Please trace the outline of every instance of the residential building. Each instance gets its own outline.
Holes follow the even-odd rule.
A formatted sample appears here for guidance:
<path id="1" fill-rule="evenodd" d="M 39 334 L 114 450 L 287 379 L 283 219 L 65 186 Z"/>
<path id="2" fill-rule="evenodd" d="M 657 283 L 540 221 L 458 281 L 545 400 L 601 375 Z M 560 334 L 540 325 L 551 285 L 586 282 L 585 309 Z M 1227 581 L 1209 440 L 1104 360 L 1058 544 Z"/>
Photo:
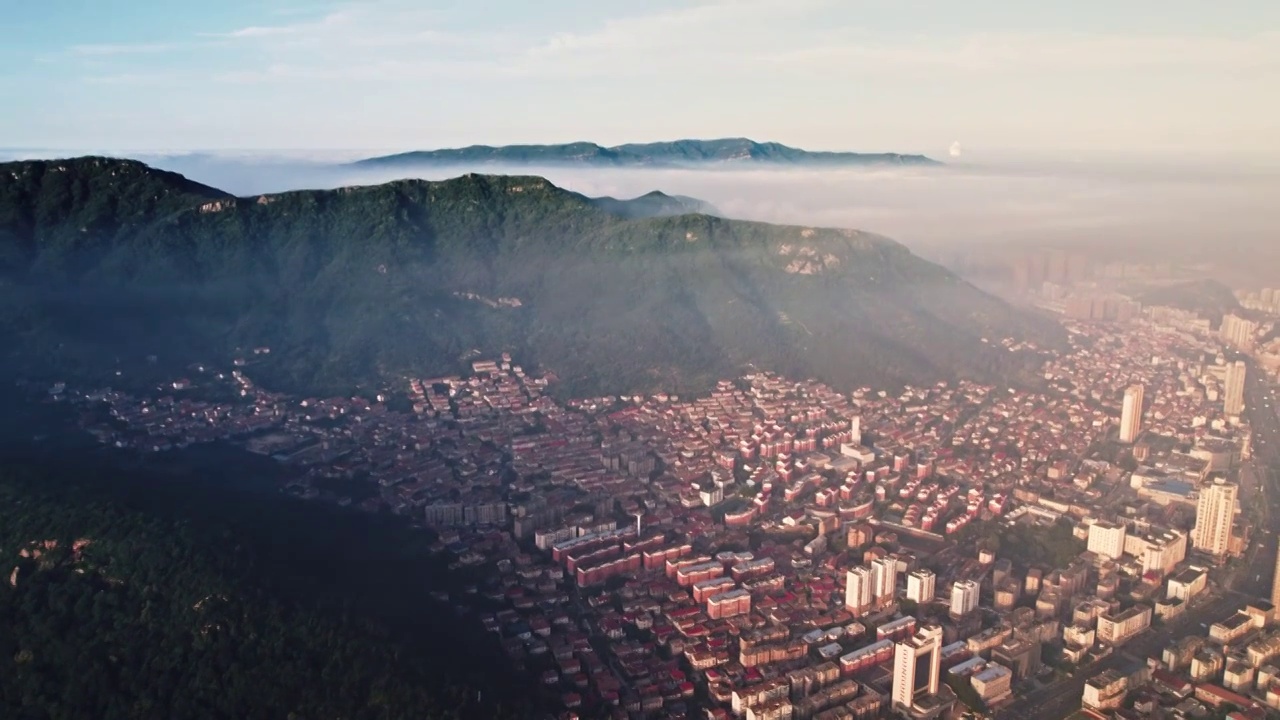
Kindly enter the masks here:
<path id="1" fill-rule="evenodd" d="M 907 599 L 919 604 L 930 603 L 935 599 L 936 574 L 927 568 L 920 568 L 908 574 L 906 595 Z"/>
<path id="2" fill-rule="evenodd" d="M 1140 384 L 1133 384 L 1126 389 L 1123 400 L 1119 440 L 1123 443 L 1133 444 L 1140 434 L 1144 399 L 1144 387 Z"/>
<path id="3" fill-rule="evenodd" d="M 983 669 L 973 674 L 970 678 L 970 683 L 974 690 L 983 701 L 989 705 L 1009 697 L 1012 693 L 1013 672 L 1008 668 L 995 662 L 986 664 Z"/>
<path id="4" fill-rule="evenodd" d="M 846 575 L 846 585 L 845 608 L 856 617 L 867 613 L 872 605 L 872 592 L 873 582 L 871 569 L 865 566 L 858 566 L 849 570 Z"/>
<path id="5" fill-rule="evenodd" d="M 1088 550 L 1111 559 L 1118 559 L 1124 554 L 1126 533 L 1126 526 L 1120 523 L 1098 521 L 1089 526 L 1087 548 Z"/>
<path id="6" fill-rule="evenodd" d="M 972 580 L 965 580 L 954 583 L 951 591 L 950 614 L 955 617 L 962 617 L 975 610 L 978 606 L 980 587 L 979 582 Z"/>
<path id="7" fill-rule="evenodd" d="M 1271 602 L 1274 607 L 1280 608 L 1280 545 L 1277 548 L 1277 555 L 1275 563 L 1272 589 L 1271 594 Z"/>
<path id="8" fill-rule="evenodd" d="M 1166 597 L 1170 599 L 1177 599 L 1188 602 L 1207 587 L 1207 573 L 1203 570 L 1195 568 L 1186 568 L 1169 578 Z"/>
<path id="9" fill-rule="evenodd" d="M 1102 642 L 1119 645 L 1150 627 L 1152 615 L 1152 607 L 1145 605 L 1136 605 L 1118 614 L 1105 614 L 1098 617 L 1097 624 L 1097 639 Z"/>
<path id="10" fill-rule="evenodd" d="M 1225 375 L 1224 390 L 1224 414 L 1231 416 L 1240 416 L 1244 410 L 1244 394 L 1246 374 L 1246 365 L 1242 360 L 1228 364 Z"/>
<path id="11" fill-rule="evenodd" d="M 1195 548 L 1219 557 L 1227 555 L 1229 547 L 1237 493 L 1237 486 L 1218 477 L 1211 484 L 1201 489 L 1197 505 L 1196 521 L 1192 534 L 1192 543 Z"/>
<path id="12" fill-rule="evenodd" d="M 886 606 L 894 600 L 896 593 L 897 565 L 897 558 L 891 554 L 872 561 L 871 565 L 872 581 L 872 605 L 878 608 Z"/>

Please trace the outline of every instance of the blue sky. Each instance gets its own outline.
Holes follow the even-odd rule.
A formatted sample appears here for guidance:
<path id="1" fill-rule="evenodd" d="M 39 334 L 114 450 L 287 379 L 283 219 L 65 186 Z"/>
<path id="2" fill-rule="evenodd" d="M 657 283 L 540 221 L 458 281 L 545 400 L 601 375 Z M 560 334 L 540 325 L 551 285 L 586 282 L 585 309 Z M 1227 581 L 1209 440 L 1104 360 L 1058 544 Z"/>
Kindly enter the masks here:
<path id="1" fill-rule="evenodd" d="M 1075 0 L 733 0 L 616 2 L 612 0 L 364 0 L 318 3 L 283 0 L 225 0 L 216 4 L 147 0 L 48 0 L 11 4 L 0 17 L 0 146 L 114 151 L 222 149 L 396 149 L 589 139 L 607 144 L 689 137 L 749 136 L 818 149 L 919 152 L 942 156 L 957 139 L 969 153 L 1072 157 L 1113 154 L 1280 157 L 1280 3 L 1273 0 Z"/>

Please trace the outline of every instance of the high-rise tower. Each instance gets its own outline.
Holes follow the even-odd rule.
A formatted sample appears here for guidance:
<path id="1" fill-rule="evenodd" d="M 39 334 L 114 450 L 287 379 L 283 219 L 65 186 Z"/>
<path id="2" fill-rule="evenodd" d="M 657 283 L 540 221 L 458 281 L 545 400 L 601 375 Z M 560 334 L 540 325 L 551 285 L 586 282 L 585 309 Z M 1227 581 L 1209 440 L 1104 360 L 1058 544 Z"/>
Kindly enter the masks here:
<path id="1" fill-rule="evenodd" d="M 1123 443 L 1134 443 L 1141 432 L 1141 422 L 1143 410 L 1144 394 L 1144 387 L 1138 383 L 1128 387 L 1125 392 L 1123 401 L 1119 440 Z"/>
<path id="2" fill-rule="evenodd" d="M 943 633 L 940 626 L 928 624 L 919 628 L 912 637 L 895 645 L 893 678 L 892 683 L 892 704 L 895 710 L 910 710 L 920 698 L 938 693 L 940 677 L 940 654 Z"/>
<path id="3" fill-rule="evenodd" d="M 1239 416 L 1244 410 L 1244 392 L 1247 367 L 1243 361 L 1237 361 L 1227 366 L 1224 385 L 1224 413 L 1229 416 Z"/>
<path id="4" fill-rule="evenodd" d="M 1192 543 L 1195 548 L 1217 556 L 1226 555 L 1229 546 L 1238 486 L 1218 477 L 1214 482 L 1201 490 L 1197 505 L 1196 520 L 1192 535 Z"/>
<path id="5" fill-rule="evenodd" d="M 846 588 L 845 605 L 847 610 L 856 617 L 863 615 L 869 610 L 872 604 L 872 573 L 869 567 L 863 566 L 857 566 L 848 571 L 846 577 Z"/>

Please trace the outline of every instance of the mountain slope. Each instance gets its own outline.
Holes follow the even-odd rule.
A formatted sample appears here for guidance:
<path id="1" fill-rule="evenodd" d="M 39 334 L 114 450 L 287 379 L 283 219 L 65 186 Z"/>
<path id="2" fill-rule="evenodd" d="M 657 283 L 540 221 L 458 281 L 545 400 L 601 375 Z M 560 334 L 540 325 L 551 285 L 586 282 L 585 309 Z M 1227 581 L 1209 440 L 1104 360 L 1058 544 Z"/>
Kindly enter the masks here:
<path id="1" fill-rule="evenodd" d="M 863 165 L 934 165 L 938 162 L 923 156 L 887 153 L 811 152 L 771 142 L 760 143 L 745 138 L 727 138 L 711 140 L 686 140 L 605 147 L 590 142 L 544 145 L 476 146 L 413 152 L 370 158 L 356 162 L 354 166 L 364 168 L 382 168 L 475 165 L 542 166 L 575 165 L 617 167 L 660 167 L 741 164 L 798 165 L 809 164 L 858 166 Z"/>
<path id="2" fill-rule="evenodd" d="M 444 561 L 427 554 L 428 538 L 404 525 L 294 502 L 265 493 L 250 493 L 179 472 L 139 467 L 109 453 L 61 450 L 56 454 L 7 445 L 0 452 L 0 555 L 5 561 L 5 582 L 0 585 L 0 673 L 0 716 L 7 718 L 223 718 L 241 720 L 304 718 L 394 719 L 535 717 L 524 684 L 513 679 L 500 649 L 474 619 L 457 617 L 450 607 L 433 599 L 431 591 L 451 590 Z M 464 656 L 441 649 L 460 645 L 468 647 Z"/>
<path id="3" fill-rule="evenodd" d="M 672 196 L 658 191 L 654 191 L 630 200 L 621 200 L 610 197 L 593 198 L 591 202 L 597 207 L 610 213 L 627 218 L 648 218 L 692 214 L 720 215 L 719 211 L 709 203 L 685 196 Z"/>
<path id="4" fill-rule="evenodd" d="M 1203 279 L 1156 287 L 1151 287 L 1134 293 L 1137 299 L 1144 305 L 1163 305 L 1199 313 L 1210 319 L 1215 326 L 1220 324 L 1224 315 L 1240 308 L 1239 302 L 1230 288 L 1217 281 L 1210 279 Z"/>
<path id="5" fill-rule="evenodd" d="M 927 381 L 961 374 L 996 378 L 1017 371 L 1017 358 L 980 338 L 1026 337 L 1052 343 L 1056 327 L 1020 313 L 889 240 L 854 231 L 777 226 L 696 215 L 633 218 L 538 178 L 468 175 L 442 182 L 403 181 L 377 186 L 240 198 L 192 196 L 186 210 L 157 212 L 147 224 L 105 225 L 83 241 L 94 253 L 43 241 L 70 231 L 52 218 L 34 234 L 23 225 L 2 226 L 12 246 L 35 248 L 0 286 L 0 329 L 12 363 L 32 369 L 74 374 L 115 372 L 117 362 L 131 372 L 147 354 L 175 364 L 225 357 L 237 348 L 272 347 L 253 376 L 297 390 L 348 389 L 354 385 L 455 371 L 472 352 L 506 352 L 559 373 L 568 393 L 701 389 L 750 365 L 827 380 L 840 386 Z M 7 195 L 8 168 L 0 165 L 0 198 Z M 129 187 L 119 187 L 113 196 L 132 197 Z M 110 172 L 95 164 L 84 172 Z"/>

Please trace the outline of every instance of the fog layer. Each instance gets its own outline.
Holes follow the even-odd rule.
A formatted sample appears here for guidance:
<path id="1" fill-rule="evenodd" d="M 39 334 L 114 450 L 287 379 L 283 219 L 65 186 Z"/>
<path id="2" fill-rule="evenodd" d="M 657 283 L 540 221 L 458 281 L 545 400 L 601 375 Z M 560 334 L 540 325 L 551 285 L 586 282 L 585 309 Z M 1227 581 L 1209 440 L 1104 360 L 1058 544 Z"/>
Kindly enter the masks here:
<path id="1" fill-rule="evenodd" d="M 1244 168 L 1207 163 L 1194 165 L 1121 163 L 1011 162 L 972 164 L 961 159 L 943 167 L 823 169 L 790 168 L 636 169 L 477 166 L 379 170 L 356 169 L 332 156 L 306 159 L 293 156 L 187 154 L 139 156 L 147 162 L 240 195 L 384 182 L 405 177 L 442 179 L 468 173 L 543 175 L 557 185 L 592 196 L 634 197 L 655 190 L 694 197 L 712 203 L 724 216 L 780 223 L 857 228 L 889 236 L 928 256 L 941 257 L 969 248 L 1013 244 L 1080 244 L 1140 257 L 1153 251 L 1172 252 L 1183 262 L 1208 262 L 1232 256 L 1232 265 L 1258 257 L 1275 258 L 1280 214 L 1280 169 Z"/>

